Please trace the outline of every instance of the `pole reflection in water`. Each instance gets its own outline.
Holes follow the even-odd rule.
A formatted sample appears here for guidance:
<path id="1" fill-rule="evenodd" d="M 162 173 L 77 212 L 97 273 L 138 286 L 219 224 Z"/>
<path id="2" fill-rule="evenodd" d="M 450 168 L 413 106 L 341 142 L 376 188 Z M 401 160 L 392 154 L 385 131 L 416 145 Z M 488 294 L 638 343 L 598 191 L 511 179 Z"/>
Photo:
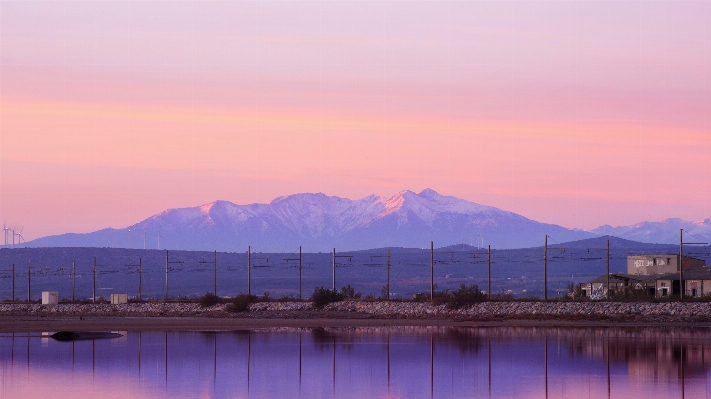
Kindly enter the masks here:
<path id="1" fill-rule="evenodd" d="M 430 337 L 430 398 L 434 398 L 434 337 L 432 334 Z"/>
<path id="2" fill-rule="evenodd" d="M 248 332 L 247 337 L 248 341 L 247 348 L 247 392 L 249 398 L 250 390 L 250 381 L 251 359 L 251 332 Z"/>
<path id="3" fill-rule="evenodd" d="M 487 373 L 488 385 L 488 397 L 491 398 L 491 385 L 492 381 L 491 374 L 491 337 L 487 336 L 487 365 L 488 369 Z"/>
<path id="4" fill-rule="evenodd" d="M 166 332 L 165 331 L 164 336 L 165 347 L 164 352 L 165 355 L 164 358 L 165 382 L 165 386 L 166 392 L 168 389 L 168 333 Z"/>
<path id="5" fill-rule="evenodd" d="M 299 333 L 299 361 L 298 370 L 299 376 L 298 374 L 299 386 L 299 395 L 301 398 L 301 394 L 302 374 L 302 333 Z"/>
<path id="6" fill-rule="evenodd" d="M 333 397 L 335 397 L 336 391 L 336 360 L 335 355 L 336 349 L 336 345 L 335 336 L 332 342 L 332 389 Z"/>
<path id="7" fill-rule="evenodd" d="M 548 399 L 548 339 L 547 335 L 545 336 L 544 337 L 544 371 L 545 379 L 544 377 L 545 385 L 545 398 Z"/>
<path id="8" fill-rule="evenodd" d="M 213 339 L 213 389 L 216 385 L 217 377 L 217 334 L 214 334 Z"/>
<path id="9" fill-rule="evenodd" d="M 711 336 L 706 329 L 636 329 L 614 328 L 603 329 L 403 327 L 380 328 L 318 329 L 286 329 L 220 332 L 128 332 L 125 339 L 61 342 L 45 338 L 39 346 L 40 334 L 0 334 L 0 364 L 3 397 L 41 397 L 52 391 L 52 398 L 141 397 L 194 398 L 250 397 L 255 398 L 290 397 L 335 397 L 344 398 L 377 397 L 437 398 L 444 397 L 534 397 L 561 398 L 574 396 L 624 398 L 706 397 L 709 392 L 707 375 L 711 366 Z M 127 365 L 137 371 L 126 372 Z"/>

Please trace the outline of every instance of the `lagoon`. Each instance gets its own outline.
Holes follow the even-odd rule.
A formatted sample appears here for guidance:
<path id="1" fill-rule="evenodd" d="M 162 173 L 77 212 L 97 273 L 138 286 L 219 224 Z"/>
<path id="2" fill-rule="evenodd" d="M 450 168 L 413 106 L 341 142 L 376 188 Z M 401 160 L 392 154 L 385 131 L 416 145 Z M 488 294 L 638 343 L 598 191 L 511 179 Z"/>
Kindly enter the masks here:
<path id="1" fill-rule="evenodd" d="M 376 397 L 413 398 L 567 398 L 706 398 L 709 393 L 709 364 L 711 360 L 711 330 L 704 328 L 649 328 L 455 327 L 356 327 L 352 328 L 287 328 L 226 331 L 128 331 L 118 338 L 60 342 L 39 333 L 0 333 L 0 395 L 4 398 L 126 398 L 158 397 L 183 398 L 353 398 Z"/>

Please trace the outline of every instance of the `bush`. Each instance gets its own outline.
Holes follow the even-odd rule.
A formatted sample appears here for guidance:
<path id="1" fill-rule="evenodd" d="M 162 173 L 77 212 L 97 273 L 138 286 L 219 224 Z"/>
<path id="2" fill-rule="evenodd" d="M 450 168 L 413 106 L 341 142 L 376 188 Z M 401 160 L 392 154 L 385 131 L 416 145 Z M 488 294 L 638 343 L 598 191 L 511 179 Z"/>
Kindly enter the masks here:
<path id="1" fill-rule="evenodd" d="M 487 296 L 486 294 L 482 292 L 476 284 L 469 285 L 461 284 L 459 290 L 452 292 L 452 302 L 448 306 L 455 308 L 472 305 L 476 303 L 482 302 L 486 300 Z"/>
<path id="2" fill-rule="evenodd" d="M 389 288 L 387 284 L 386 284 L 382 286 L 381 291 L 380 298 L 384 300 L 387 300 L 389 296 Z"/>
<path id="3" fill-rule="evenodd" d="M 331 290 L 327 288 L 321 287 L 316 287 L 311 297 L 314 307 L 321 307 L 333 302 L 343 301 L 343 295 L 339 293 L 335 290 Z"/>
<path id="4" fill-rule="evenodd" d="M 252 296 L 245 294 L 240 294 L 236 297 L 227 305 L 226 310 L 233 313 L 236 313 L 248 311 L 249 305 L 257 299 L 256 296 Z"/>
<path id="5" fill-rule="evenodd" d="M 514 301 L 515 299 L 512 293 L 501 291 L 503 292 L 497 293 L 493 293 L 491 296 L 491 301 L 500 301 L 505 302 Z"/>
<path id="6" fill-rule="evenodd" d="M 206 294 L 199 298 L 199 303 L 201 307 L 210 307 L 218 304 L 222 301 L 221 300 L 218 296 L 212 293 L 206 293 Z"/>
<path id="7" fill-rule="evenodd" d="M 469 285 L 461 284 L 459 289 L 455 291 L 445 290 L 435 293 L 433 302 L 436 304 L 445 304 L 450 309 L 463 307 L 473 305 L 473 304 L 485 301 L 487 297 L 485 293 L 482 292 L 476 284 Z"/>
<path id="8" fill-rule="evenodd" d="M 343 298 L 350 299 L 357 299 L 361 298 L 362 294 L 363 293 L 359 292 L 356 293 L 354 288 L 349 284 L 341 289 L 341 294 Z"/>

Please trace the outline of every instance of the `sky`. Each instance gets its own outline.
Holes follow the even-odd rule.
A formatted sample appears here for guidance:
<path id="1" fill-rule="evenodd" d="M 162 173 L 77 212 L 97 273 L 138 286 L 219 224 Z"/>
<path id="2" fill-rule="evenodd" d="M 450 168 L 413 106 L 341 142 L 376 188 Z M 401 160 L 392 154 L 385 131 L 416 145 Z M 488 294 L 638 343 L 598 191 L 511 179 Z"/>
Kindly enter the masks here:
<path id="1" fill-rule="evenodd" d="M 678 217 L 693 221 L 711 217 L 711 1 L 259 1 L 221 2 L 161 1 L 0 1 L 0 222 L 22 231 L 25 240 L 68 232 L 88 232 L 107 227 L 123 228 L 169 208 L 191 207 L 222 199 L 239 204 L 268 202 L 281 195 L 313 191 L 356 200 L 371 194 L 389 197 L 401 191 L 427 189 L 514 212 L 538 221 L 585 229 Z"/>

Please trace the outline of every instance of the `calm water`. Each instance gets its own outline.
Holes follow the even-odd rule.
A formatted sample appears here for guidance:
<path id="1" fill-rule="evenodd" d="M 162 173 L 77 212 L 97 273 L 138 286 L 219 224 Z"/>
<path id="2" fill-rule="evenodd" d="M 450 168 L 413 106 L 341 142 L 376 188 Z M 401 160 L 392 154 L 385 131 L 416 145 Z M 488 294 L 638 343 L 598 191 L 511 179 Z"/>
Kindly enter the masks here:
<path id="1" fill-rule="evenodd" d="M 389 328 L 256 330 L 228 332 L 126 332 L 122 338 L 67 342 L 59 342 L 36 333 L 0 333 L 0 398 L 289 398 L 350 398 L 377 397 L 406 398 L 564 398 L 707 398 L 710 390 L 711 335 L 708 329 L 536 328 L 430 328 L 397 327 Z"/>

